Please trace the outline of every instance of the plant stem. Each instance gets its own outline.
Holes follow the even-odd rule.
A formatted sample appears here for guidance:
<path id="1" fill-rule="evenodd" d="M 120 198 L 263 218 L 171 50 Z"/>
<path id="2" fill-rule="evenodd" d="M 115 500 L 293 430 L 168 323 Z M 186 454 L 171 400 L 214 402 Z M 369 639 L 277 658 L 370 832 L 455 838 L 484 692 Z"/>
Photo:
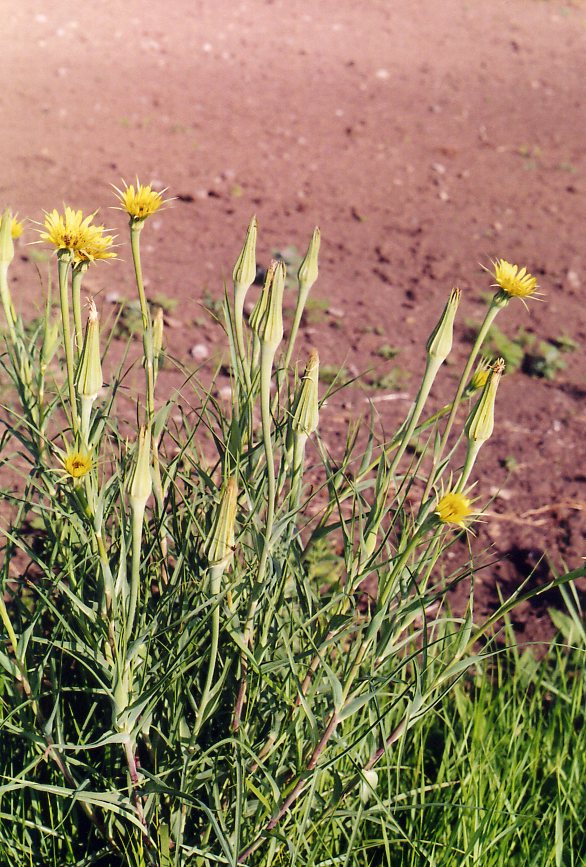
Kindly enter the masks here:
<path id="1" fill-rule="evenodd" d="M 464 369 L 458 384 L 457 390 L 438 450 L 434 453 L 432 466 L 422 499 L 422 503 L 428 498 L 432 487 L 435 481 L 435 472 L 445 449 L 458 410 L 462 395 L 481 347 L 495 318 L 502 306 L 493 301 L 487 311 L 485 318 L 480 328 Z"/>
<path id="2" fill-rule="evenodd" d="M 246 647 L 250 644 L 254 630 L 254 619 L 260 596 L 259 590 L 264 580 L 270 552 L 275 512 L 276 484 L 272 438 L 270 387 L 275 350 L 261 341 L 260 374 L 261 416 L 264 448 L 266 460 L 267 484 L 267 510 L 263 545 L 244 630 L 243 640 Z M 242 711 L 246 697 L 248 662 L 244 652 L 241 656 L 241 675 L 240 686 L 233 714 L 232 727 L 235 732 L 239 728 Z"/>
<path id="3" fill-rule="evenodd" d="M 66 258 L 62 257 L 58 261 L 58 277 L 64 346 L 65 350 L 69 398 L 71 408 L 72 428 L 75 434 L 78 434 L 79 426 L 75 388 L 75 375 L 73 349 L 72 342 L 68 293 L 68 275 L 70 264 Z"/>
<path id="4" fill-rule="evenodd" d="M 211 616 L 211 629 L 209 659 L 207 675 L 199 705 L 197 718 L 191 736 L 192 745 L 205 721 L 205 713 L 209 701 L 213 683 L 218 653 L 220 625 L 220 609 L 219 598 L 221 583 L 221 579 L 225 569 L 225 565 L 216 565 L 210 567 L 210 596 L 213 601 L 214 606 Z"/>
<path id="5" fill-rule="evenodd" d="M 128 613 L 125 632 L 126 636 L 126 643 L 130 639 L 133 629 L 137 606 L 140 596 L 140 572 L 143 523 L 145 511 L 145 503 L 140 503 L 132 507 L 132 552 L 131 581 Z"/>
<path id="6" fill-rule="evenodd" d="M 81 307 L 81 286 L 83 278 L 83 271 L 78 267 L 73 267 L 72 272 L 72 299 L 73 313 L 75 332 L 75 345 L 78 357 L 81 353 L 83 344 L 83 329 Z"/>

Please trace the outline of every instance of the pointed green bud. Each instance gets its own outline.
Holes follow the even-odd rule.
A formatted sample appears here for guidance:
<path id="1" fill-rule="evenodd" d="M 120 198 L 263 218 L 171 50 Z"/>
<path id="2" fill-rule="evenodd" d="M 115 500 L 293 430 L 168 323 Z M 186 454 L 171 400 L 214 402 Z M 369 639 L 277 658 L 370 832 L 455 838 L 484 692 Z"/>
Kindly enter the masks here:
<path id="1" fill-rule="evenodd" d="M 129 493 L 132 509 L 144 509 L 152 491 L 151 460 L 151 437 L 150 430 L 144 426 L 140 428 L 135 458 L 129 477 Z"/>
<path id="2" fill-rule="evenodd" d="M 454 319 L 460 302 L 461 292 L 457 287 L 451 290 L 450 296 L 438 323 L 427 341 L 426 348 L 428 358 L 433 360 L 440 364 L 446 360 L 452 348 Z"/>
<path id="3" fill-rule="evenodd" d="M 164 320 L 164 312 L 162 307 L 158 307 L 153 318 L 152 334 L 153 350 L 153 355 L 155 363 L 158 362 L 162 349 L 163 342 Z"/>
<path id="4" fill-rule="evenodd" d="M 272 261 L 267 274 L 262 292 L 250 316 L 250 326 L 259 339 L 261 343 L 275 351 L 283 338 L 283 321 L 282 310 L 284 286 L 286 270 L 284 261 Z"/>
<path id="5" fill-rule="evenodd" d="M 309 291 L 318 278 L 318 258 L 321 239 L 319 227 L 315 227 L 306 254 L 300 265 L 298 273 L 298 280 L 301 288 L 306 291 Z"/>
<path id="6" fill-rule="evenodd" d="M 319 367 L 319 353 L 314 349 L 310 354 L 301 383 L 291 424 L 292 430 L 296 433 L 300 433 L 310 436 L 318 427 L 319 416 L 318 393 Z"/>
<path id="7" fill-rule="evenodd" d="M 6 208 L 2 216 L 0 227 L 0 264 L 6 266 L 10 265 L 14 257 L 14 247 L 12 231 L 12 215 L 10 209 Z"/>
<path id="8" fill-rule="evenodd" d="M 464 432 L 469 441 L 481 444 L 488 440 L 492 434 L 494 426 L 494 408 L 497 389 L 505 368 L 505 361 L 500 357 L 494 362 L 480 397 L 470 414 L 465 425 Z"/>
<path id="9" fill-rule="evenodd" d="M 89 305 L 89 310 L 77 384 L 77 390 L 80 398 L 93 401 L 97 398 L 103 384 L 100 350 L 99 315 L 94 301 L 90 298 Z"/>
<path id="10" fill-rule="evenodd" d="M 246 291 L 251 286 L 255 279 L 256 275 L 256 246 L 258 226 L 256 216 L 253 216 L 249 224 L 244 244 L 234 268 L 233 273 L 233 280 L 235 288 Z"/>
<path id="11" fill-rule="evenodd" d="M 230 562 L 233 556 L 235 537 L 236 512 L 238 491 L 236 478 L 230 477 L 222 487 L 219 504 L 211 531 L 206 542 L 205 548 L 210 566 L 221 566 L 225 568 Z"/>

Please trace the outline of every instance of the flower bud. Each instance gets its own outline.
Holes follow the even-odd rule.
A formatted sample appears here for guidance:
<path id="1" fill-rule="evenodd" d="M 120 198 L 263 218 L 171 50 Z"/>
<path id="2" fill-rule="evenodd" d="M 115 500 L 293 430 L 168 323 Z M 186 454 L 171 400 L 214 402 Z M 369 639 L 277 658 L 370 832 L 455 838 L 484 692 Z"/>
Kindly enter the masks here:
<path id="1" fill-rule="evenodd" d="M 460 302 L 461 292 L 457 287 L 451 290 L 450 296 L 438 323 L 427 341 L 426 347 L 428 358 L 433 360 L 439 364 L 446 360 L 452 348 L 454 319 Z"/>
<path id="2" fill-rule="evenodd" d="M 275 351 L 283 337 L 283 327 L 282 306 L 286 268 L 283 261 L 273 261 L 268 269 L 262 293 L 250 316 L 250 326 L 259 339 L 261 343 Z"/>
<path id="3" fill-rule="evenodd" d="M 14 246 L 12 232 L 12 215 L 9 208 L 6 208 L 2 216 L 0 227 L 0 264 L 6 266 L 10 265 L 14 257 Z"/>
<path id="4" fill-rule="evenodd" d="M 129 482 L 129 493 L 132 509 L 144 508 L 152 490 L 152 479 L 150 466 L 151 462 L 151 437 L 150 430 L 144 426 L 140 429 L 137 446 L 137 453 L 130 473 Z"/>
<path id="5" fill-rule="evenodd" d="M 89 305 L 89 313 L 87 321 L 85 339 L 82 352 L 77 384 L 77 390 L 80 398 L 92 401 L 96 399 L 103 385 L 100 351 L 99 318 L 97 309 L 94 301 L 90 298 Z"/>
<path id="6" fill-rule="evenodd" d="M 292 430 L 296 433 L 301 433 L 309 436 L 317 429 L 319 418 L 318 391 L 319 369 L 319 353 L 314 349 L 310 354 L 301 383 L 291 424 Z"/>
<path id="7" fill-rule="evenodd" d="M 232 476 L 223 485 L 220 498 L 220 503 L 216 513 L 213 525 L 205 546 L 206 552 L 210 566 L 221 566 L 226 567 L 232 559 L 235 539 L 236 510 L 238 493 L 236 479 Z"/>
<path id="8" fill-rule="evenodd" d="M 234 268 L 233 273 L 233 280 L 235 288 L 246 290 L 251 286 L 255 279 L 256 275 L 256 246 L 258 226 L 256 216 L 253 216 L 249 224 L 244 244 Z"/>
<path id="9" fill-rule="evenodd" d="M 505 361 L 500 357 L 494 363 L 480 397 L 470 414 L 465 425 L 464 432 L 469 441 L 481 444 L 488 440 L 492 434 L 494 426 L 494 408 L 497 389 L 505 367 Z"/>
<path id="10" fill-rule="evenodd" d="M 474 373 L 466 387 L 464 393 L 464 397 L 468 397 L 470 396 L 484 387 L 490 374 L 491 368 L 489 361 L 485 358 L 482 358 L 478 364 Z"/>
<path id="11" fill-rule="evenodd" d="M 318 256 L 321 242 L 320 231 L 317 226 L 313 232 L 306 254 L 300 265 L 298 272 L 298 280 L 301 288 L 306 291 L 309 291 L 318 278 Z"/>

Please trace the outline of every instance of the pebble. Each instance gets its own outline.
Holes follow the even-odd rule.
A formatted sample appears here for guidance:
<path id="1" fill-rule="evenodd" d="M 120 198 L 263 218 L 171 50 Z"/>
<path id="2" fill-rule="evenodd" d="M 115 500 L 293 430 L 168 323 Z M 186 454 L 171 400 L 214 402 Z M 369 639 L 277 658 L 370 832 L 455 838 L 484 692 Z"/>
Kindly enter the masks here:
<path id="1" fill-rule="evenodd" d="M 199 362 L 203 361 L 208 358 L 210 353 L 208 347 L 202 343 L 198 343 L 191 347 L 190 352 L 191 357 L 195 360 Z"/>
<path id="2" fill-rule="evenodd" d="M 575 289 L 579 289 L 581 286 L 581 282 L 579 274 L 574 270 L 568 270 L 566 277 L 567 281 L 571 288 Z"/>

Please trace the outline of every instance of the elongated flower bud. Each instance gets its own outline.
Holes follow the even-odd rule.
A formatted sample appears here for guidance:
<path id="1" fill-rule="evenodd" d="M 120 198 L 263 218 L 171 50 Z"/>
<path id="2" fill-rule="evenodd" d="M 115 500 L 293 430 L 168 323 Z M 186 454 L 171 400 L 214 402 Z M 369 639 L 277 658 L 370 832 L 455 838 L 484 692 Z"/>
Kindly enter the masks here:
<path id="1" fill-rule="evenodd" d="M 291 424 L 292 430 L 296 433 L 302 433 L 309 437 L 318 427 L 319 416 L 318 393 L 319 367 L 319 353 L 314 349 L 310 354 L 301 383 Z"/>
<path id="2" fill-rule="evenodd" d="M 143 426 L 140 430 L 138 440 L 136 456 L 130 473 L 129 482 L 129 495 L 132 508 L 136 510 L 140 509 L 144 509 L 152 491 L 151 460 L 151 437 L 150 430 Z"/>
<path id="3" fill-rule="evenodd" d="M 466 421 L 464 432 L 469 441 L 482 444 L 492 436 L 494 425 L 494 411 L 496 392 L 505 367 L 504 359 L 500 358 L 495 361 L 481 395 Z"/>
<path id="4" fill-rule="evenodd" d="M 440 364 L 447 358 L 452 348 L 454 319 L 460 302 L 461 292 L 457 287 L 451 290 L 450 296 L 438 323 L 427 341 L 426 347 L 428 358 L 433 360 Z"/>
<path id="5" fill-rule="evenodd" d="M 286 271 L 284 261 L 273 261 L 268 269 L 262 293 L 250 316 L 250 326 L 257 336 L 261 343 L 275 351 L 283 337 L 283 322 L 282 309 L 285 275 Z"/>
<path id="6" fill-rule="evenodd" d="M 318 278 L 318 257 L 321 239 L 319 227 L 315 227 L 306 254 L 300 265 L 298 273 L 298 280 L 301 288 L 306 291 L 309 291 Z"/>
<path id="7" fill-rule="evenodd" d="M 236 509 L 238 492 L 236 479 L 232 476 L 224 484 L 221 492 L 220 501 L 211 531 L 206 542 L 206 552 L 210 566 L 221 566 L 226 567 L 232 559 L 235 538 Z"/>
<path id="8" fill-rule="evenodd" d="M 251 286 L 255 279 L 256 275 L 256 246 L 258 226 L 256 216 L 253 216 L 248 227 L 245 242 L 235 265 L 233 272 L 233 282 L 236 289 L 246 291 Z"/>
<path id="9" fill-rule="evenodd" d="M 103 385 L 103 381 L 100 352 L 99 317 L 95 303 L 92 298 L 89 302 L 89 312 L 87 321 L 85 339 L 82 352 L 77 384 L 77 390 L 80 398 L 95 401 Z"/>
<path id="10" fill-rule="evenodd" d="M 12 215 L 10 209 L 6 208 L 2 216 L 0 227 L 0 264 L 7 267 L 12 261 L 14 257 L 14 246 L 12 232 Z"/>

